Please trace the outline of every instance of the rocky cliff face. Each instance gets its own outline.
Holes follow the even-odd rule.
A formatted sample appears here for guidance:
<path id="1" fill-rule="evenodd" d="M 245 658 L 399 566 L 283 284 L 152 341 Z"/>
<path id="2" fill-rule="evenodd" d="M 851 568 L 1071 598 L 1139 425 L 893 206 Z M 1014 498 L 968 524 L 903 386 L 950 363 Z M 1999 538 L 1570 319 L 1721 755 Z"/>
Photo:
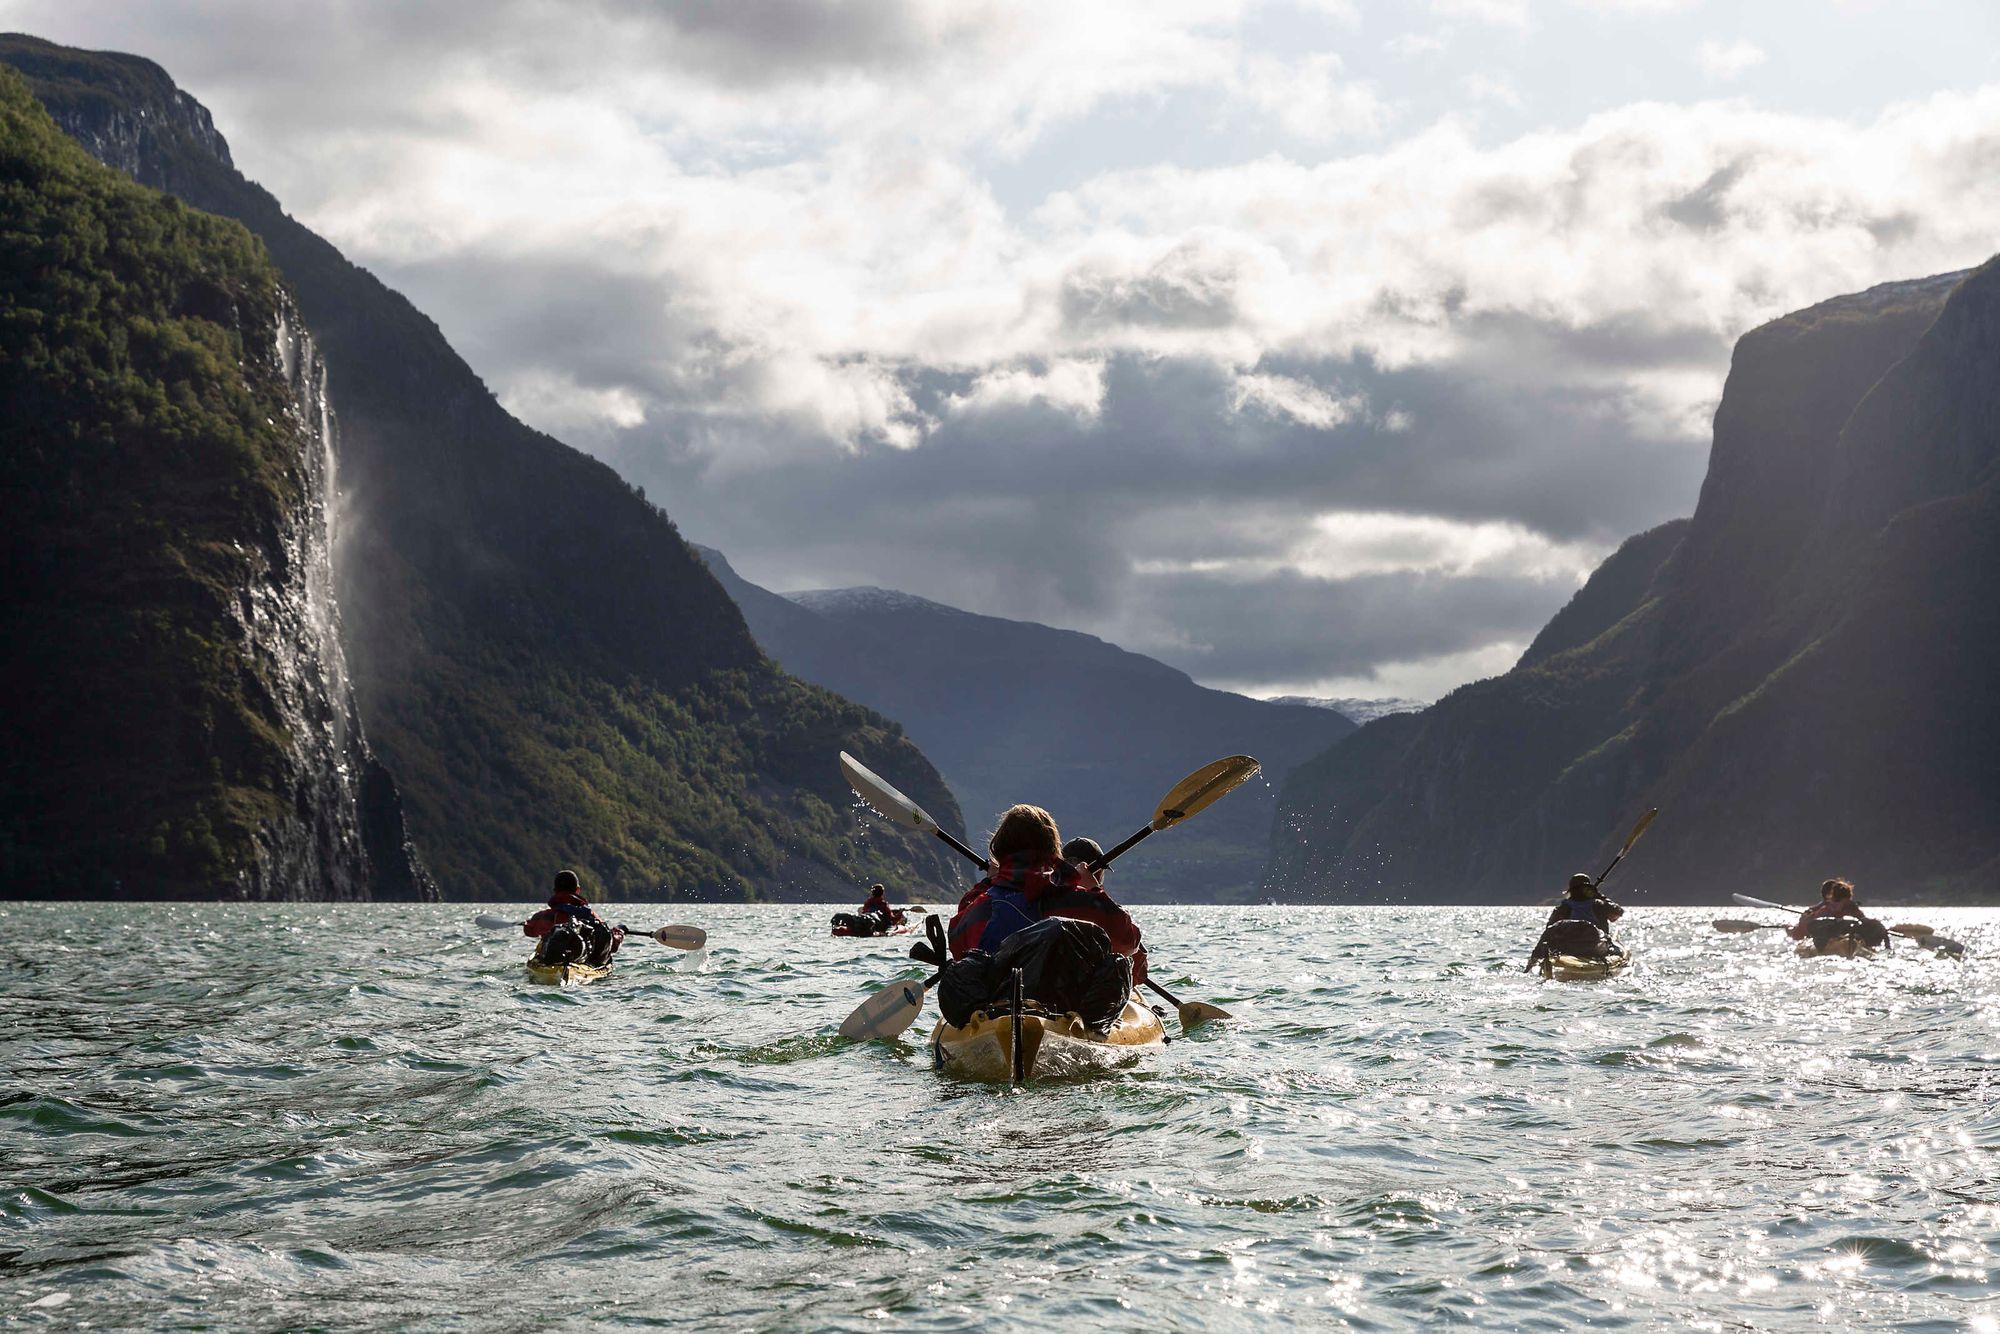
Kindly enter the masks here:
<path id="1" fill-rule="evenodd" d="M 331 426 L 323 365 L 269 262 L 241 228 L 190 212 L 96 164 L 59 133 L 16 76 L 0 85 L 5 187 L 0 276 L 10 297 L 0 341 L 0 477 L 4 477 L 0 670 L 8 703 L 0 743 L 0 884 L 18 894 L 336 899 L 436 897 L 403 829 L 396 788 L 369 751 L 346 679 L 330 560 Z"/>
<path id="2" fill-rule="evenodd" d="M 1987 269 L 1885 286 L 1784 317 L 1741 340 L 1718 413 L 1710 471 L 1693 519 L 1634 539 L 1612 557 L 1508 675 L 1461 689 L 1421 715 L 1380 721 L 1301 768 L 1286 789 L 1265 886 L 1271 892 L 1339 901 L 1512 899 L 1555 892 L 1566 873 L 1598 866 L 1645 806 L 1663 814 L 1620 876 L 1629 892 L 1712 902 L 1734 889 L 1783 896 L 1835 873 L 1863 878 L 1879 894 L 1992 895 L 2000 841 L 2000 711 L 1985 680 L 2000 634 L 1995 609 L 2000 567 L 1992 526 L 2000 420 L 2000 271 Z"/>
<path id="3" fill-rule="evenodd" d="M 292 740 L 292 763 L 284 784 L 293 814 L 265 826 L 258 839 L 258 855 L 234 886 L 243 898 L 362 899 L 437 899 L 438 891 L 411 844 L 396 783 L 368 746 L 347 672 L 333 568 L 336 456 L 325 365 L 287 295 L 280 304 L 272 352 L 286 387 L 287 424 L 299 448 L 300 501 L 277 535 L 277 546 L 263 556 L 264 575 L 247 584 L 236 608 L 244 650 L 256 663 L 281 727 Z"/>
<path id="4" fill-rule="evenodd" d="M 334 371 L 327 391 L 338 418 L 342 527 L 335 559 L 350 675 L 370 737 L 401 785 L 415 839 L 449 897 L 540 892 L 555 867 L 574 866 L 594 891 L 617 897 L 847 896 L 856 882 L 879 878 L 912 893 L 959 874 L 938 843 L 861 821 L 833 762 L 836 750 L 851 750 L 951 824 L 958 811 L 933 768 L 889 720 L 786 676 L 762 655 L 734 606 L 660 511 L 603 465 L 512 419 L 421 313 L 284 213 L 274 198 L 236 173 L 207 116 L 149 61 L 0 37 L 0 62 L 20 68 L 66 131 L 116 164 L 197 207 L 241 221 L 269 249 Z"/>

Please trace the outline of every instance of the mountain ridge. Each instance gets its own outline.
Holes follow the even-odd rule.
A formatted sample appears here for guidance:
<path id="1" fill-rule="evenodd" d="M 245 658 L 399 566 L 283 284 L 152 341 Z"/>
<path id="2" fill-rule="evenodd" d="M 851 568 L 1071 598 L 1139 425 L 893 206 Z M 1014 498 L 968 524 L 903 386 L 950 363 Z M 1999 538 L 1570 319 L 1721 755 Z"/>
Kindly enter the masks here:
<path id="1" fill-rule="evenodd" d="M 1201 686 L 1181 670 L 1082 632 L 966 611 L 895 590 L 843 589 L 779 595 L 742 579 L 719 550 L 696 547 L 740 607 L 762 646 L 790 670 L 894 716 L 943 773 L 975 831 L 1016 800 L 1047 806 L 1068 835 L 1088 834 L 1108 846 L 1147 818 L 1160 793 L 1184 774 L 1221 755 L 1251 752 L 1267 765 L 1268 779 L 1248 785 L 1169 837 L 1146 841 L 1119 864 L 1119 894 L 1147 898 L 1245 899 L 1253 890 L 1264 858 L 1274 801 L 1269 782 L 1354 724 L 1336 712 L 1306 705 L 1277 705 Z"/>
<path id="2" fill-rule="evenodd" d="M 1518 899 L 1556 892 L 1568 872 L 1601 864 L 1642 808 L 1657 805 L 1663 814 L 1620 874 L 1629 892 L 1716 902 L 1734 890 L 1796 898 L 1826 875 L 1845 875 L 1898 894 L 1991 898 L 2000 852 L 2000 716 L 1979 667 L 2000 650 L 2000 618 L 1990 592 L 2000 580 L 2000 550 L 1983 525 L 2000 501 L 2000 262 L 1974 270 L 1885 285 L 1779 317 L 1740 339 L 1716 419 L 1711 464 L 1694 516 L 1631 539 L 1603 564 L 1511 673 L 1459 689 L 1420 715 L 1374 723 L 1295 771 L 1274 838 L 1266 891 L 1341 901 Z"/>
<path id="3" fill-rule="evenodd" d="M 338 418 L 343 512 L 336 557 L 345 641 L 356 697 L 374 743 L 401 783 L 413 835 L 449 898 L 539 893 L 556 867 L 574 866 L 598 895 L 622 898 L 847 896 L 855 883 L 880 878 L 915 891 L 945 875 L 949 862 L 933 841 L 862 825 L 833 761 L 840 748 L 903 774 L 909 791 L 943 816 L 957 814 L 937 773 L 888 720 L 785 676 L 759 651 L 735 606 L 682 541 L 668 517 L 604 465 L 513 419 L 422 312 L 284 213 L 276 199 L 237 173 L 205 113 L 153 62 L 14 36 L 0 38 L 0 62 L 19 67 L 69 135 L 135 169 L 136 179 L 249 227 L 275 259 L 332 368 L 329 395 Z"/>

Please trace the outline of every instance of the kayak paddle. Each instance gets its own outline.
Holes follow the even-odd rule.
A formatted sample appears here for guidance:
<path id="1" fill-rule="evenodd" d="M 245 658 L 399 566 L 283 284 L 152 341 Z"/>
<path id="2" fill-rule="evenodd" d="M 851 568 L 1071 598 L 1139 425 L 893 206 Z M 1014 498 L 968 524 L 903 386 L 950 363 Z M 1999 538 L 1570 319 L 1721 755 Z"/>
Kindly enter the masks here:
<path id="1" fill-rule="evenodd" d="M 1260 763 L 1248 756 L 1234 756 L 1208 764 L 1186 776 L 1163 797 L 1149 824 L 1086 868 L 1095 873 L 1156 829 L 1168 828 L 1199 812 L 1258 772 Z M 892 982 L 873 995 L 844 1020 L 838 1032 L 849 1038 L 898 1037 L 920 1015 L 926 994 L 942 973 L 935 973 L 923 982 Z M 933 834 L 984 869 L 988 860 L 943 830 L 913 802 L 843 752 L 839 755 L 842 772 L 858 795 L 875 810 L 893 822 Z M 1203 1003 L 1181 1003 L 1149 979 L 1145 984 L 1175 1004 L 1185 1026 L 1230 1017 L 1227 1012 Z"/>
<path id="2" fill-rule="evenodd" d="M 1798 913 L 1801 909 L 1739 893 L 1730 895 L 1735 902 L 1747 906 L 1764 908 L 1783 912 Z"/>
<path id="3" fill-rule="evenodd" d="M 1938 934 L 1931 926 L 1911 923 L 1892 925 L 1886 928 L 1893 934 L 1913 940 L 1921 947 L 1952 957 L 1961 957 L 1965 952 L 1965 948 L 1961 943 Z"/>
<path id="4" fill-rule="evenodd" d="M 1651 808 L 1639 818 L 1618 853 L 1596 880 L 1595 884 L 1601 889 L 1601 884 L 1622 861 L 1657 816 L 1659 808 Z M 1541 946 L 1547 938 L 1549 927 L 1544 930 L 1523 972 L 1533 971 L 1541 959 Z"/>
<path id="5" fill-rule="evenodd" d="M 843 751 L 839 755 L 839 766 L 850 787 L 875 811 L 892 822 L 934 835 L 968 858 L 984 866 L 987 860 L 939 826 L 936 821 L 907 797 Z"/>
<path id="6" fill-rule="evenodd" d="M 1212 1020 L 1225 1020 L 1232 1017 L 1230 1013 L 1216 1006 L 1201 1002 L 1182 1002 L 1171 993 L 1148 977 L 1143 984 L 1176 1006 L 1177 1015 L 1183 1031 Z"/>
<path id="7" fill-rule="evenodd" d="M 660 944 L 682 950 L 698 950 L 705 946 L 707 935 L 703 929 L 685 925 L 672 925 L 664 926 L 651 933 L 639 933 L 620 925 L 627 933 L 626 939 L 650 939 Z M 481 913 L 474 918 L 476 925 L 489 930 L 517 929 L 524 925 L 524 921 L 512 921 L 490 914 Z"/>
<path id="8" fill-rule="evenodd" d="M 1169 828 L 1199 812 L 1258 773 L 1261 767 L 1258 761 L 1245 754 L 1217 760 L 1187 775 L 1162 798 L 1148 824 L 1093 862 L 1087 869 L 1096 873 L 1155 831 Z"/>
<path id="9" fill-rule="evenodd" d="M 1766 929 L 1784 929 L 1787 924 L 1779 923 L 1754 922 L 1734 919 L 1716 919 L 1711 924 L 1714 930 L 1725 933 L 1743 933 Z"/>
<path id="10" fill-rule="evenodd" d="M 1637 822 L 1621 849 L 1597 880 L 1597 884 L 1601 887 L 1602 882 L 1624 858 L 1657 816 L 1659 812 L 1657 808 L 1651 808 Z"/>

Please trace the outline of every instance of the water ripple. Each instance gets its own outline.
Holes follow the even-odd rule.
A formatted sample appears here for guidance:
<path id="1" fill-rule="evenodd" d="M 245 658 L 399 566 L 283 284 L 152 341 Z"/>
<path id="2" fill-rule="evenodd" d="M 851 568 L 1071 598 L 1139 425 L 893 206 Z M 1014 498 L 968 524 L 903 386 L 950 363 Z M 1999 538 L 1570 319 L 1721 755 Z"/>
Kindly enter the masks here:
<path id="1" fill-rule="evenodd" d="M 1237 1013 L 1130 1068 L 1022 1091 L 953 1085 L 930 1073 L 922 1033 L 856 1048 L 834 1035 L 845 1011 L 890 979 L 919 976 L 901 941 L 828 941 L 823 907 L 654 909 L 709 930 L 713 946 L 690 957 L 636 945 L 606 982 L 560 990 L 526 983 L 521 942 L 473 931 L 468 907 L 171 905 L 0 906 L 0 960 L 10 1023 L 0 1034 L 0 1273 L 21 1326 L 439 1328 L 574 1324 L 913 1329 L 1127 1327 L 1421 1329 L 1445 1322 L 1495 1328 L 2000 1329 L 1990 1313 L 2000 1234 L 2000 913 L 1970 909 L 1926 915 L 1973 950 L 1962 962 L 1902 950 L 1880 961 L 1798 960 L 1772 938 L 1714 935 L 1701 910 L 1634 910 L 1637 965 L 1614 980 L 1556 985 L 1520 973 L 1533 910 L 1145 909 L 1141 915 L 1164 984 Z"/>

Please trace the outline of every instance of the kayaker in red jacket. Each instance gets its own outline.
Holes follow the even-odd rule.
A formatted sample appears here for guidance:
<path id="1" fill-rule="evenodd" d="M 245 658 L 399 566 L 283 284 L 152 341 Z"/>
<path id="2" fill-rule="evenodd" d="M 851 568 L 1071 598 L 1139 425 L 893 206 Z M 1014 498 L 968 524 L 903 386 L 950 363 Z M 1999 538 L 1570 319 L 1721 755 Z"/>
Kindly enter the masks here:
<path id="1" fill-rule="evenodd" d="M 893 924 L 900 924 L 903 920 L 903 914 L 891 907 L 887 900 L 885 884 L 878 883 L 871 885 L 871 892 L 868 898 L 860 907 L 859 913 L 863 915 L 880 915 Z"/>
<path id="2" fill-rule="evenodd" d="M 1805 939 L 1810 935 L 1824 948 L 1823 935 L 1846 934 L 1848 929 L 1826 926 L 1815 929 L 1814 923 L 1830 923 L 1836 919 L 1850 919 L 1860 924 L 1851 932 L 1873 947 L 1887 944 L 1887 930 L 1881 923 L 1869 917 L 1854 900 L 1854 887 L 1851 882 L 1836 878 L 1822 882 L 1820 903 L 1803 911 L 1795 924 L 1786 930 L 1792 939 Z"/>
<path id="3" fill-rule="evenodd" d="M 1131 959 L 1134 986 L 1144 983 L 1147 957 L 1138 926 L 1082 867 L 1063 858 L 1061 836 L 1052 815 L 1038 807 L 1017 804 L 1004 814 L 989 841 L 991 873 L 963 896 L 947 933 L 951 957 L 960 959 L 975 948 L 991 952 L 1017 930 L 1050 916 L 1092 922 L 1104 929 L 1113 949 Z"/>
<path id="4" fill-rule="evenodd" d="M 557 926 L 568 925 L 575 926 L 589 944 L 588 962 L 602 967 L 619 948 L 625 933 L 623 927 L 614 927 L 599 918 L 581 892 L 580 881 L 574 871 L 564 870 L 556 875 L 547 907 L 523 923 L 523 935 L 538 938 L 547 937 Z"/>

